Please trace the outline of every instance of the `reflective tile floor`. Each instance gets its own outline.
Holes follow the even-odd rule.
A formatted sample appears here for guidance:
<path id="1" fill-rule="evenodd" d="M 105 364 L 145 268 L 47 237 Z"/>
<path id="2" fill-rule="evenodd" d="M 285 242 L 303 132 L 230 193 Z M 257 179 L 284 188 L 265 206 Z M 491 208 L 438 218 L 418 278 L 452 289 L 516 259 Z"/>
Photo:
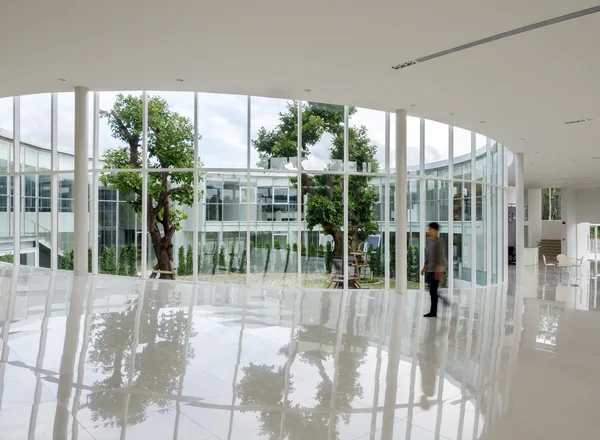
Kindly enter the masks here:
<path id="1" fill-rule="evenodd" d="M 528 272 L 523 285 L 449 292 L 454 305 L 434 320 L 422 318 L 429 296 L 412 290 L 406 297 L 383 291 L 306 291 L 199 285 L 109 277 L 74 277 L 69 274 L 0 265 L 1 356 L 0 361 L 0 439 L 73 439 L 149 439 L 238 440 L 469 439 L 600 439 L 600 318 L 596 283 Z"/>

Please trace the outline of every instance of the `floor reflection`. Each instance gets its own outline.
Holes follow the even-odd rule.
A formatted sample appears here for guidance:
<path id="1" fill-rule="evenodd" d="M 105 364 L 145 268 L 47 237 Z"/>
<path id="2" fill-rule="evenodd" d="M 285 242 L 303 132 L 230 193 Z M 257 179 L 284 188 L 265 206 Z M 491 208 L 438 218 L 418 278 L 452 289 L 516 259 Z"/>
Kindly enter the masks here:
<path id="1" fill-rule="evenodd" d="M 422 318 L 428 297 L 415 290 L 405 297 L 382 291 L 302 291 L 245 287 L 198 285 L 108 277 L 74 277 L 70 274 L 0 265 L 0 317 L 2 321 L 0 371 L 0 439 L 116 439 L 328 439 L 467 439 L 532 438 L 522 419 L 524 403 L 529 399 L 539 366 L 545 371 L 577 368 L 581 375 L 565 383 L 565 391 L 600 372 L 591 351 L 585 368 L 566 357 L 589 349 L 577 341 L 577 329 L 588 331 L 599 323 L 592 283 L 570 280 L 566 283 L 545 284 L 547 276 L 528 274 L 538 282 L 510 290 L 507 286 L 449 291 L 453 304 L 437 321 Z M 553 405 L 551 399 L 538 406 Z"/>

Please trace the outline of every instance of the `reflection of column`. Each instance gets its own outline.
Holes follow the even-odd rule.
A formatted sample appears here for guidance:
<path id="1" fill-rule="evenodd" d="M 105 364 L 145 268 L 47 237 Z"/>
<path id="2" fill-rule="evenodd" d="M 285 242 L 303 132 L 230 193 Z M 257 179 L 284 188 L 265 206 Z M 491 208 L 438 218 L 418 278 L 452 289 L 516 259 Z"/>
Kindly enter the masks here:
<path id="1" fill-rule="evenodd" d="M 99 187 L 99 173 L 93 173 L 92 180 L 92 192 L 91 217 L 92 241 L 89 245 L 92 249 L 92 274 L 98 274 L 99 250 L 98 242 L 99 230 L 99 202 L 98 204 L 99 195 L 98 191 Z M 94 91 L 93 108 L 93 142 L 93 163 L 92 167 L 97 170 L 99 161 L 99 93 Z M 137 241 L 136 243 L 136 254 L 137 252 Z M 137 239 L 137 232 L 136 234 L 136 241 Z"/>
<path id="2" fill-rule="evenodd" d="M 89 344 L 90 327 L 93 314 L 96 285 L 96 280 L 92 279 L 90 287 L 90 293 L 88 298 L 83 330 L 83 337 L 78 362 L 76 387 L 71 413 L 76 420 L 79 407 L 81 394 L 83 389 L 83 383 L 85 372 L 84 368 L 86 362 L 87 352 Z M 76 439 L 75 434 L 72 440 Z"/>
<path id="3" fill-rule="evenodd" d="M 515 291 L 512 340 L 509 357 L 508 373 L 505 396 L 505 402 L 503 410 L 503 416 L 506 417 L 510 416 L 512 408 L 512 401 L 513 382 L 518 359 L 522 330 L 523 298 L 523 293 L 522 289 L 518 288 Z"/>
<path id="4" fill-rule="evenodd" d="M 243 337 L 245 328 L 246 310 L 247 296 L 248 294 L 246 288 L 239 288 L 243 289 L 242 294 L 243 294 L 242 307 L 242 316 L 239 336 L 238 339 L 238 350 L 235 368 L 232 383 L 232 398 L 229 424 L 228 431 L 228 439 L 231 439 L 233 428 L 235 410 L 233 409 L 235 405 L 236 395 L 236 387 L 239 368 L 241 361 L 242 350 L 243 344 Z M 188 312 L 192 315 L 192 309 Z M 187 363 L 187 356 L 186 358 L 186 365 Z M 185 373 L 185 366 L 184 371 Z"/>
<path id="5" fill-rule="evenodd" d="M 373 402 L 373 407 L 371 425 L 371 440 L 374 438 L 377 428 L 376 421 L 377 423 L 377 418 L 379 402 L 380 378 L 382 359 L 382 350 L 386 335 L 386 326 L 388 311 L 389 299 L 389 295 L 387 294 L 382 297 L 380 304 L 379 329 L 379 339 L 377 349 L 377 360 L 375 372 L 375 382 Z"/>
<path id="6" fill-rule="evenodd" d="M 405 439 L 411 439 L 412 421 L 414 410 L 415 393 L 416 381 L 416 374 L 418 362 L 418 357 L 413 349 L 413 351 L 410 380 L 410 388 L 408 404 L 407 425 Z M 412 342 L 412 347 L 418 347 L 420 331 L 423 320 L 421 317 L 422 311 L 423 295 L 417 295 L 415 302 L 415 305 L 413 313 L 413 322 L 414 328 Z"/>
<path id="7" fill-rule="evenodd" d="M 69 412 L 67 406 L 71 396 L 73 382 L 75 361 L 77 351 L 79 336 L 81 317 L 83 310 L 84 301 L 88 295 L 89 291 L 87 287 L 88 276 L 73 276 L 71 293 L 69 303 L 69 310 L 66 321 L 65 336 L 62 353 L 59 374 L 60 372 L 57 394 L 57 402 L 53 430 L 54 438 L 67 438 L 67 434 L 69 417 Z M 87 190 L 87 177 L 86 175 L 85 187 Z M 85 268 L 87 272 L 87 262 Z M 87 212 L 87 203 L 85 206 Z"/>
<path id="8" fill-rule="evenodd" d="M 192 295 L 188 309 L 188 318 L 185 336 L 185 351 L 182 369 L 178 386 L 178 391 L 176 405 L 176 413 L 173 440 L 178 439 L 179 424 L 181 412 L 181 401 L 183 390 L 188 361 L 189 349 L 189 342 L 191 335 L 193 324 L 193 309 L 196 304 L 197 292 L 198 286 L 194 286 Z M 245 311 L 242 320 L 243 324 L 245 320 Z"/>
<path id="9" fill-rule="evenodd" d="M 469 314 L 467 326 L 467 338 L 466 349 L 464 350 L 463 373 L 461 384 L 461 394 L 462 398 L 460 412 L 458 427 L 458 433 L 457 438 L 460 439 L 462 438 L 464 423 L 466 404 L 467 401 L 466 396 L 468 391 L 467 386 L 468 381 L 469 363 L 470 355 L 472 351 L 474 319 L 475 313 L 475 301 L 476 293 L 474 288 L 468 292 L 470 292 Z"/>
<path id="10" fill-rule="evenodd" d="M 396 247 L 396 265 L 395 269 L 396 279 L 396 292 L 403 295 L 407 294 L 407 223 L 406 216 L 407 204 L 406 200 L 407 190 L 407 178 L 406 174 L 407 164 L 406 155 L 407 151 L 407 127 L 406 122 L 407 116 L 405 110 L 396 110 L 396 179 L 395 186 L 396 190 L 395 201 Z"/>
<path id="11" fill-rule="evenodd" d="M 141 281 L 139 285 L 139 292 L 137 300 L 137 306 L 134 319 L 133 334 L 133 338 L 131 346 L 131 353 L 128 378 L 127 391 L 126 397 L 125 399 L 123 421 L 121 425 L 121 440 L 125 440 L 127 431 L 128 424 L 127 420 L 130 400 L 133 384 L 135 369 L 137 349 L 139 338 L 139 330 L 140 326 L 142 309 L 144 308 L 144 303 L 146 300 L 146 291 L 147 285 L 145 281 Z"/>
<path id="12" fill-rule="evenodd" d="M 142 193 L 141 228 L 141 262 L 140 266 L 141 270 L 141 278 L 147 278 L 148 274 L 148 269 L 147 265 L 148 259 L 148 226 L 147 222 L 148 202 L 148 172 L 142 172 Z M 147 92 L 144 91 L 142 96 L 143 100 L 142 109 L 142 168 L 147 171 L 148 161 L 148 140 L 148 99 Z"/>
<path id="13" fill-rule="evenodd" d="M 296 327 L 300 318 L 301 314 L 302 301 L 304 296 L 304 291 L 298 291 L 295 298 L 294 307 L 292 318 L 292 323 L 290 333 L 290 346 L 286 363 L 286 367 L 284 379 L 284 390 L 282 406 L 282 415 L 280 425 L 280 438 L 284 438 L 284 428 L 287 404 L 290 385 L 290 372 L 292 363 L 295 359 L 297 347 L 297 340 L 295 336 Z"/>
<path id="14" fill-rule="evenodd" d="M 393 314 L 393 318 L 388 351 L 388 363 L 386 379 L 386 384 L 385 401 L 382 422 L 382 440 L 389 440 L 393 438 L 397 391 L 398 373 L 401 350 L 402 332 L 407 295 L 396 295 Z"/>
<path id="15" fill-rule="evenodd" d="M 88 224 L 89 220 L 88 215 L 88 89 L 81 87 L 75 87 L 75 133 L 74 138 L 75 142 L 74 149 L 74 257 L 74 274 L 77 276 L 82 276 L 88 273 Z"/>
<path id="16" fill-rule="evenodd" d="M 331 393 L 330 413 L 328 427 L 328 439 L 331 439 L 335 437 L 336 427 L 336 394 L 340 370 L 339 369 L 339 359 L 342 342 L 346 312 L 347 297 L 350 295 L 354 296 L 355 301 L 357 293 L 348 293 L 347 291 L 343 291 L 340 301 L 340 307 L 338 311 L 337 333 L 337 337 L 334 349 L 334 369 Z M 356 304 L 352 304 L 351 307 L 356 307 Z"/>
<path id="17" fill-rule="evenodd" d="M 39 405 L 43 388 L 41 370 L 43 367 L 48 329 L 48 324 L 52 309 L 52 300 L 54 295 L 55 285 L 55 273 L 52 273 L 50 279 L 43 317 L 41 324 L 41 329 L 38 353 L 35 370 L 36 382 L 36 386 L 34 394 L 34 402 L 31 413 L 29 429 L 29 438 L 35 438 L 35 430 Z"/>
<path id="18" fill-rule="evenodd" d="M 516 250 L 516 262 L 517 284 L 523 283 L 524 241 L 524 163 L 523 165 L 524 158 L 523 153 L 517 153 L 515 156 L 515 171 L 516 193 Z"/>

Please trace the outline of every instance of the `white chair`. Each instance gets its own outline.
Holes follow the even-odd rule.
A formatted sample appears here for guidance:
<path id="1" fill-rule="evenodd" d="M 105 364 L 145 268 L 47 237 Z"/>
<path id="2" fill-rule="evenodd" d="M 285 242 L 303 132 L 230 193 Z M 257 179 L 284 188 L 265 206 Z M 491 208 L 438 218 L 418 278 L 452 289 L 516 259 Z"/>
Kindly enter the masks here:
<path id="1" fill-rule="evenodd" d="M 570 275 L 570 260 L 567 256 L 563 254 L 559 254 L 557 257 L 557 269 L 560 275 L 562 270 L 565 269 L 567 270 L 567 274 Z"/>
<path id="2" fill-rule="evenodd" d="M 556 271 L 556 264 L 552 263 L 548 263 L 545 255 L 543 255 L 543 260 L 545 267 L 545 272 L 547 272 L 547 269 L 550 265 L 550 267 L 554 267 Z"/>
<path id="3" fill-rule="evenodd" d="M 581 268 L 583 263 L 584 258 L 583 256 L 579 259 L 575 260 L 575 264 L 571 264 L 570 267 L 575 267 L 576 269 L 576 277 L 578 277 L 580 272 L 579 272 Z"/>

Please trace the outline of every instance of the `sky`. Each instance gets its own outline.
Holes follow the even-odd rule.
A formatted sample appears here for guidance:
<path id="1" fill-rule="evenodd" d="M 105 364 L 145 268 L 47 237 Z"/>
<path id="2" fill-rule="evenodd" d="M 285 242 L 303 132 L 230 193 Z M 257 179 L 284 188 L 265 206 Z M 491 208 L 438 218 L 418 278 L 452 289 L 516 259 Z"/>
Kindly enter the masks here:
<path id="1" fill-rule="evenodd" d="M 198 130 L 200 135 L 199 152 L 203 165 L 209 168 L 245 168 L 247 159 L 246 142 L 248 115 L 247 96 L 199 93 L 199 121 Z M 21 96 L 21 137 L 23 142 L 50 143 L 51 131 L 51 120 L 50 115 L 51 101 L 50 94 Z M 279 122 L 279 113 L 286 111 L 287 100 L 269 98 L 251 97 L 250 138 L 255 139 L 260 128 L 264 127 L 268 130 L 275 128 Z M 350 121 L 351 125 L 358 127 L 364 125 L 373 144 L 377 146 L 377 158 L 380 164 L 380 169 L 384 169 L 385 112 L 359 108 Z M 59 152 L 73 153 L 74 138 L 74 93 L 59 93 L 58 98 L 58 133 Z M 425 123 L 425 163 L 448 160 L 448 125 L 428 120 Z M 172 110 L 193 120 L 194 96 L 192 92 L 150 92 L 150 96 L 160 96 L 167 100 Z M 311 154 L 303 164 L 305 170 L 323 170 L 329 162 L 330 136 L 325 135 L 318 144 L 311 148 Z M 407 123 L 408 134 L 407 143 L 407 161 L 409 166 L 419 165 L 420 120 L 409 116 Z M 454 157 L 470 153 L 470 131 L 454 128 Z M 100 118 L 99 131 L 100 155 L 107 149 L 117 147 L 120 142 L 112 137 L 106 120 Z M 0 128 L 12 130 L 12 107 L 11 98 L 2 98 L 0 102 Z M 101 92 L 99 104 L 101 110 L 109 110 L 114 103 L 118 92 Z M 395 126 L 392 114 L 391 122 L 390 147 L 391 168 L 395 168 Z M 255 167 L 258 162 L 258 153 L 251 149 L 251 166 Z M 477 135 L 477 147 L 485 143 L 485 136 Z M 92 150 L 92 124 L 90 118 L 90 153 Z M 93 99 L 91 95 L 89 101 L 91 118 Z M 125 93 L 142 94 L 134 91 Z"/>

